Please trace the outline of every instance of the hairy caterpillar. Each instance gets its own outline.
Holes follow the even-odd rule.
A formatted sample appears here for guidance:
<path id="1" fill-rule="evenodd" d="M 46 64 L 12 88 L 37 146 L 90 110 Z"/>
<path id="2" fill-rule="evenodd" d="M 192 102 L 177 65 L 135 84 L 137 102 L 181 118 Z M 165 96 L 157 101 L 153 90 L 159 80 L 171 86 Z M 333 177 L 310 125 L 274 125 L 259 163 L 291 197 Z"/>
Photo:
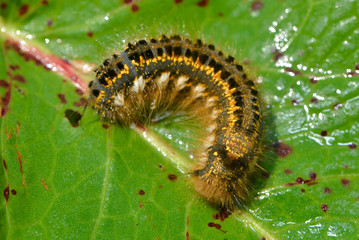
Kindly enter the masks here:
<path id="1" fill-rule="evenodd" d="M 248 79 L 241 65 L 235 63 L 234 58 L 230 56 L 226 57 L 212 45 L 203 44 L 201 40 L 193 41 L 176 36 L 168 37 L 164 36 L 159 39 L 141 40 L 133 44 L 129 44 L 127 50 L 115 54 L 104 62 L 96 71 L 96 79 L 89 84 L 91 91 L 90 100 L 101 115 L 104 120 L 125 126 L 132 123 L 147 124 L 159 116 L 184 112 L 197 115 L 206 131 L 206 137 L 201 148 L 197 151 L 195 158 L 197 163 L 194 167 L 192 174 L 196 191 L 211 203 L 222 208 L 232 209 L 243 205 L 244 200 L 248 197 L 250 185 L 249 178 L 255 171 L 258 166 L 258 157 L 261 151 L 262 133 L 262 115 L 257 91 L 252 80 Z"/>

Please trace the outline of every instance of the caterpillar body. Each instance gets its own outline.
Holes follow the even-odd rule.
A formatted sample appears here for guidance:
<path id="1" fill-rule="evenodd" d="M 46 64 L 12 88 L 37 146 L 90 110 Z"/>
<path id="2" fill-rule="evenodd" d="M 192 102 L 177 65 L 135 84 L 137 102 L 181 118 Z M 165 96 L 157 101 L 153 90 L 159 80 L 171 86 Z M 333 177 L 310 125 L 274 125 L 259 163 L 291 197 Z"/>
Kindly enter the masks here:
<path id="1" fill-rule="evenodd" d="M 176 36 L 169 37 L 163 36 L 159 39 L 143 40 L 128 45 L 126 50 L 115 54 L 110 58 L 105 60 L 96 71 L 96 79 L 89 84 L 90 90 L 90 100 L 104 120 L 126 126 L 132 123 L 149 124 L 153 119 L 181 112 L 197 116 L 207 134 L 195 155 L 196 164 L 192 170 L 195 190 L 212 204 L 222 208 L 231 209 L 242 206 L 250 194 L 251 185 L 249 178 L 258 169 L 258 159 L 261 152 L 262 134 L 262 118 L 260 102 L 257 91 L 252 80 L 247 77 L 241 65 L 237 64 L 232 56 L 225 57 L 221 51 L 216 51 L 214 46 L 203 44 L 201 40 L 193 41 Z"/>

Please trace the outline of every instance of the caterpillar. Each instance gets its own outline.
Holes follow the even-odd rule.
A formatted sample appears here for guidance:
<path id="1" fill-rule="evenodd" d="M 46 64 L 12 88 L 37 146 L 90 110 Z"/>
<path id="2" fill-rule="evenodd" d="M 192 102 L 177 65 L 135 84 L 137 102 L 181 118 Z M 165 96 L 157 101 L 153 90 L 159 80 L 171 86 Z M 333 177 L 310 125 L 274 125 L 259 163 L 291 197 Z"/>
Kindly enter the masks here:
<path id="1" fill-rule="evenodd" d="M 241 207 L 250 195 L 251 184 L 249 179 L 259 166 L 258 160 L 261 153 L 262 135 L 262 115 L 259 96 L 254 83 L 245 73 L 242 66 L 236 63 L 232 56 L 225 57 L 221 51 L 217 51 L 212 44 L 205 44 L 199 39 L 193 42 L 177 35 L 169 37 L 163 36 L 157 39 L 141 40 L 134 43 L 129 43 L 126 49 L 105 60 L 102 65 L 95 70 L 96 76 L 95 80 L 89 83 L 90 93 L 89 101 L 105 121 L 118 124 L 124 126 L 128 126 L 132 123 L 141 124 L 150 124 L 152 119 L 184 112 L 197 117 L 203 126 L 206 136 L 195 155 L 196 163 L 191 172 L 195 190 L 211 204 L 229 210 Z"/>

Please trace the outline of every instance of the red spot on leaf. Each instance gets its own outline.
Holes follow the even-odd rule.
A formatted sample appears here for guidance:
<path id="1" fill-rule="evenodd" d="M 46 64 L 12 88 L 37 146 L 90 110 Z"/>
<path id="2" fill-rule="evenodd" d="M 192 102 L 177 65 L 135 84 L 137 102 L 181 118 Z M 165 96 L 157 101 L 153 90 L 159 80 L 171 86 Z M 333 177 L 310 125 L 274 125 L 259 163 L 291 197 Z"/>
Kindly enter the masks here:
<path id="1" fill-rule="evenodd" d="M 321 130 L 321 136 L 327 136 L 328 133 L 327 130 L 323 130 L 322 132 Z"/>
<path id="2" fill-rule="evenodd" d="M 353 143 L 352 143 L 347 146 L 351 149 L 356 149 L 357 147 L 357 145 Z"/>
<path id="3" fill-rule="evenodd" d="M 312 84 L 315 84 L 319 81 L 314 77 L 310 77 L 309 79 Z"/>
<path id="4" fill-rule="evenodd" d="M 66 98 L 64 94 L 57 94 L 58 97 L 61 101 L 60 100 L 61 104 L 66 104 L 67 102 Z"/>
<path id="5" fill-rule="evenodd" d="M 5 116 L 9 109 L 9 105 L 11 97 L 11 93 L 10 84 L 9 87 L 3 98 L 1 99 L 2 101 L 2 107 L 0 108 L 1 110 L 1 116 Z"/>
<path id="6" fill-rule="evenodd" d="M 202 0 L 200 1 L 196 4 L 200 7 L 205 7 L 209 4 L 209 0 Z"/>
<path id="7" fill-rule="evenodd" d="M 342 179 L 341 182 L 342 185 L 346 187 L 350 184 L 350 180 L 346 179 Z"/>
<path id="8" fill-rule="evenodd" d="M 324 191 L 326 194 L 331 194 L 332 192 L 332 190 L 330 188 L 326 187 L 325 186 Z"/>
<path id="9" fill-rule="evenodd" d="M 315 172 L 311 172 L 310 171 L 309 176 L 311 180 L 316 180 L 317 178 L 317 176 Z"/>
<path id="10" fill-rule="evenodd" d="M 131 11 L 135 13 L 135 12 L 139 11 L 139 6 L 137 4 L 133 4 L 131 7 Z"/>
<path id="11" fill-rule="evenodd" d="M 43 179 L 41 179 L 41 181 L 43 185 L 44 188 L 48 191 L 49 191 L 49 189 L 47 185 L 45 184 L 45 180 Z"/>
<path id="12" fill-rule="evenodd" d="M 335 110 L 339 110 L 340 109 L 344 106 L 343 105 L 342 103 L 337 103 L 333 105 L 333 109 Z"/>
<path id="13" fill-rule="evenodd" d="M 286 72 L 294 74 L 295 76 L 302 75 L 302 72 L 298 71 L 300 70 L 296 70 L 288 67 L 286 68 L 285 69 Z"/>
<path id="14" fill-rule="evenodd" d="M 258 0 L 254 1 L 251 5 L 252 12 L 253 11 L 258 11 L 262 9 L 264 5 L 262 1 L 259 1 Z"/>
<path id="15" fill-rule="evenodd" d="M 81 97 L 78 102 L 74 102 L 74 106 L 77 107 L 86 106 L 87 102 L 87 100 L 85 98 Z"/>
<path id="16" fill-rule="evenodd" d="M 224 233 L 228 232 L 221 229 L 221 225 L 220 224 L 212 223 L 214 222 L 209 222 L 208 225 L 208 227 L 214 228 L 213 227 L 219 230 Z"/>
<path id="17" fill-rule="evenodd" d="M 42 0 L 41 3 L 43 5 L 48 5 L 49 4 L 47 0 Z"/>
<path id="18" fill-rule="evenodd" d="M 7 165 L 5 159 L 3 159 L 3 165 L 5 169 L 6 172 L 7 170 Z"/>
<path id="19" fill-rule="evenodd" d="M 9 66 L 12 71 L 14 71 L 21 68 L 20 67 L 19 65 L 9 65 Z"/>
<path id="20" fill-rule="evenodd" d="M 9 88 L 10 84 L 6 81 L 1 79 L 0 82 L 0 87 L 7 88 Z"/>
<path id="21" fill-rule="evenodd" d="M 18 192 L 14 189 L 11 190 L 12 195 L 14 195 L 14 197 L 17 193 Z"/>
<path id="22" fill-rule="evenodd" d="M 219 220 L 223 222 L 226 219 L 231 215 L 231 212 L 225 210 L 221 210 L 217 213 L 215 213 L 214 212 L 213 217 L 215 220 Z"/>
<path id="23" fill-rule="evenodd" d="M 19 150 L 17 150 L 17 160 L 19 164 L 19 168 L 21 173 L 23 174 L 23 167 L 22 158 L 21 160 L 22 156 Z"/>
<path id="24" fill-rule="evenodd" d="M 273 51 L 272 49 L 273 59 L 276 63 L 280 58 L 281 58 L 285 55 L 281 52 L 280 51 L 279 49 L 274 49 Z"/>
<path id="25" fill-rule="evenodd" d="M 140 195 L 145 195 L 145 191 L 143 190 L 139 190 L 138 193 Z"/>
<path id="26" fill-rule="evenodd" d="M 174 0 L 175 4 L 179 4 L 183 2 L 183 0 Z"/>
<path id="27" fill-rule="evenodd" d="M 287 156 L 293 152 L 293 148 L 288 145 L 282 142 L 278 141 L 279 142 L 274 142 L 272 145 L 275 150 L 276 154 L 280 157 L 283 158 Z"/>
<path id="28" fill-rule="evenodd" d="M 173 182 L 175 182 L 177 180 L 177 176 L 174 174 L 169 174 L 168 177 L 169 180 Z"/>
<path id="29" fill-rule="evenodd" d="M 87 36 L 91 38 L 93 37 L 93 32 L 89 31 L 88 33 L 87 31 Z"/>
<path id="30" fill-rule="evenodd" d="M 27 4 L 25 4 L 21 6 L 19 10 L 19 15 L 20 17 L 27 13 L 29 8 L 29 5 Z"/>
<path id="31" fill-rule="evenodd" d="M 323 212 L 327 212 L 328 210 L 328 205 L 327 204 L 323 204 L 321 205 L 321 209 Z"/>
<path id="32" fill-rule="evenodd" d="M 127 4 L 131 4 L 133 0 L 124 0 L 124 3 Z"/>
<path id="33" fill-rule="evenodd" d="M 4 189 L 3 193 L 6 203 L 8 202 L 9 196 L 9 186 L 8 186 Z"/>

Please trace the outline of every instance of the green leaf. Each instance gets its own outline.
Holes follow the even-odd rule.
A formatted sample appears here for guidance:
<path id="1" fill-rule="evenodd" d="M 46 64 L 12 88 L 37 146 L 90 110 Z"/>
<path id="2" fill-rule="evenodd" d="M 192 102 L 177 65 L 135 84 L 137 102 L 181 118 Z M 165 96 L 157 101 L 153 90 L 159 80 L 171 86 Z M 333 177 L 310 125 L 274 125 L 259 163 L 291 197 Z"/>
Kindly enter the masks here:
<path id="1" fill-rule="evenodd" d="M 1 158 L 4 166 L 0 168 L 0 183 L 3 190 L 3 197 L 0 203 L 0 239 L 10 239 L 212 239 L 355 239 L 359 237 L 359 160 L 359 77 L 359 2 L 354 0 L 230 1 L 204 1 L 196 0 L 174 1 L 153 0 L 139 1 L 77 1 L 41 0 L 35 1 L 2 1 L 0 11 L 0 91 L 2 112 L 7 114 L 0 118 L 1 130 Z M 156 36 L 178 34 L 192 39 L 199 38 L 243 62 L 250 76 L 257 76 L 265 114 L 267 142 L 270 146 L 264 157 L 269 176 L 259 176 L 255 196 L 246 209 L 236 211 L 222 221 L 217 216 L 218 210 L 210 206 L 194 192 L 188 169 L 184 170 L 191 162 L 186 162 L 194 139 L 190 127 L 175 121 L 150 127 L 147 134 L 153 139 L 149 142 L 140 130 L 122 128 L 103 123 L 94 110 L 88 107 L 85 111 L 79 127 L 72 127 L 65 115 L 65 110 L 83 112 L 86 95 L 82 95 L 71 83 L 83 83 L 95 78 L 91 73 L 83 73 L 79 68 L 97 65 L 114 52 L 123 50 L 126 42 Z M 61 65 L 67 69 L 53 69 Z M 163 155 L 166 150 L 173 154 Z"/>

